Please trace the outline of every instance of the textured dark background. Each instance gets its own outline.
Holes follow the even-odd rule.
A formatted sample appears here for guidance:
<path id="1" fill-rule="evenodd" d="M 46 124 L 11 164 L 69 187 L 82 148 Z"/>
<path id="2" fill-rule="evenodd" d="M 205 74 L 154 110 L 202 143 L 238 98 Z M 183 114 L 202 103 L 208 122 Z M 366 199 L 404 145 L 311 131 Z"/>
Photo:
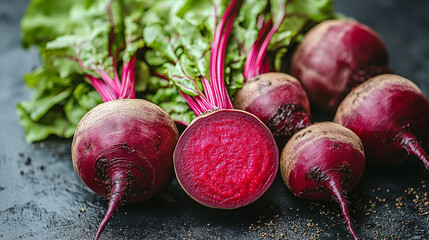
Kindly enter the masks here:
<path id="1" fill-rule="evenodd" d="M 73 171 L 70 154 L 70 141 L 53 138 L 31 145 L 23 141 L 23 129 L 18 124 L 15 108 L 18 101 L 30 99 L 31 93 L 23 86 L 22 75 L 41 63 L 36 49 L 25 50 L 20 46 L 19 23 L 29 0 L 0 0 L 0 198 L 0 239 L 92 239 L 106 208 L 106 202 L 86 188 Z M 333 203 L 317 203 L 294 199 L 278 177 L 273 185 L 263 197 L 249 206 L 234 210 L 216 210 L 207 208 L 191 200 L 181 189 L 175 181 L 161 194 L 150 201 L 142 204 L 121 207 L 102 234 L 102 239 L 291 239 L 348 239 L 348 233 L 337 206 Z M 358 187 L 351 193 L 349 199 L 353 224 L 360 239 L 429 239 L 429 204 L 428 193 L 429 175 L 418 162 L 410 160 L 408 164 L 388 169 L 367 171 Z M 381 35 L 389 50 L 392 69 L 417 83 L 427 95 L 428 91 L 429 73 L 429 1 L 425 0 L 337 0 L 335 4 L 337 10 L 368 25 Z"/>

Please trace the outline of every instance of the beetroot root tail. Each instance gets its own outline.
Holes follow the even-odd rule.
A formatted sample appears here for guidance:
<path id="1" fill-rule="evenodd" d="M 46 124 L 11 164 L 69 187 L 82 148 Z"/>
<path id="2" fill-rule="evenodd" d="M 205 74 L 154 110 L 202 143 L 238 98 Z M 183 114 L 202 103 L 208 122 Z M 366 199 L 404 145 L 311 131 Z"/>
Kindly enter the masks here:
<path id="1" fill-rule="evenodd" d="M 128 187 L 128 184 L 126 180 L 127 176 L 119 172 L 112 178 L 112 186 L 109 198 L 108 208 L 104 217 L 100 224 L 95 237 L 96 238 L 93 239 L 98 240 L 104 228 L 110 220 L 122 199 Z"/>
<path id="2" fill-rule="evenodd" d="M 428 155 L 423 148 L 421 144 L 421 141 L 417 138 L 411 132 L 405 131 L 406 132 L 402 132 L 394 139 L 399 142 L 400 146 L 404 149 L 410 154 L 412 154 L 418 158 L 424 165 L 427 171 L 428 169 L 429 171 L 429 157 Z"/>
<path id="3" fill-rule="evenodd" d="M 333 195 L 336 199 L 340 206 L 343 215 L 346 221 L 348 228 L 349 231 L 354 239 L 356 240 L 358 239 L 352 227 L 348 209 L 347 205 L 347 201 L 344 195 L 344 192 L 340 185 L 340 180 L 333 174 L 332 173 L 329 177 L 328 183 L 327 185 L 330 190 L 331 190 Z"/>

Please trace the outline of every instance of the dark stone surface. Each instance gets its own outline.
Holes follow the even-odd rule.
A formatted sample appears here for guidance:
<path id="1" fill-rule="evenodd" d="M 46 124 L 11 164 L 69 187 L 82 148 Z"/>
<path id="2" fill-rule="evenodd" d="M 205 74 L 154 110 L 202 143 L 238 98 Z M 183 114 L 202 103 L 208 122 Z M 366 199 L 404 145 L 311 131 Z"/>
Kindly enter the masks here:
<path id="1" fill-rule="evenodd" d="M 18 101 L 29 99 L 31 93 L 26 89 L 22 80 L 22 75 L 41 63 L 36 49 L 25 50 L 20 46 L 19 23 L 29 0 L 0 0 L 0 101 L 0 199 L 0 239 L 92 239 L 107 205 L 105 201 L 93 193 L 82 183 L 73 169 L 70 154 L 70 141 L 53 138 L 30 145 L 23 140 L 23 130 L 18 124 L 15 108 Z M 335 203 L 319 203 L 304 201 L 293 197 L 278 177 L 267 193 L 252 205 L 235 210 L 218 210 L 205 207 L 189 198 L 175 181 L 161 194 L 145 203 L 120 207 L 102 235 L 102 239 L 258 239 L 263 238 L 286 239 L 345 239 L 349 237 L 345 224 Z M 429 235 L 429 206 L 428 193 L 429 175 L 423 169 L 422 165 L 411 159 L 407 164 L 387 169 L 370 170 L 366 172 L 361 182 L 349 197 L 352 219 L 358 236 L 362 239 L 427 239 Z M 398 73 L 416 82 L 424 92 L 428 94 L 429 69 L 429 1 L 371 0 L 360 1 L 338 0 L 335 5 L 338 10 L 368 25 L 380 34 L 389 49 L 392 68 Z"/>

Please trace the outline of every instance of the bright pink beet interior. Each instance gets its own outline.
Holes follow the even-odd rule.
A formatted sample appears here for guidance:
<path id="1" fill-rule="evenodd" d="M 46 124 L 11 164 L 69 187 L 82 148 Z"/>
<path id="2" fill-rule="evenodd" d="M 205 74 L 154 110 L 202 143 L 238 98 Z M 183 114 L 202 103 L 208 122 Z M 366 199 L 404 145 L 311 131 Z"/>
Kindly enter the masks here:
<path id="1" fill-rule="evenodd" d="M 266 191 L 273 181 L 278 168 L 278 151 L 273 138 L 268 129 L 254 116 L 241 111 L 233 110 L 219 110 L 208 115 L 199 118 L 185 131 L 179 141 L 174 154 L 174 161 L 177 177 L 183 188 L 192 198 L 205 205 L 216 208 L 237 208 L 248 204 L 256 200 Z"/>

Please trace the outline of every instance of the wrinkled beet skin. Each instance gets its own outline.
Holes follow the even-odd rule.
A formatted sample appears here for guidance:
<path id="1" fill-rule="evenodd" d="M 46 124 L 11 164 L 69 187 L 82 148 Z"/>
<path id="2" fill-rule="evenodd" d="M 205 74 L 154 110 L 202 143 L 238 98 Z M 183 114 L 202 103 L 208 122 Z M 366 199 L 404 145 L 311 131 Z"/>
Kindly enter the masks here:
<path id="1" fill-rule="evenodd" d="M 125 171 L 129 179 L 127 180 L 132 187 L 122 200 L 128 202 L 139 202 L 149 198 L 164 188 L 171 180 L 173 176 L 172 154 L 178 138 L 178 133 L 173 121 L 163 110 L 153 104 L 143 100 L 132 99 L 116 100 L 100 104 L 84 116 L 76 130 L 72 145 L 72 156 L 75 169 L 85 184 L 95 192 L 104 197 L 108 197 L 111 185 L 108 175 L 112 175 L 112 171 Z"/>
<path id="2" fill-rule="evenodd" d="M 292 192 L 302 198 L 319 201 L 331 201 L 333 197 L 331 192 L 327 186 L 328 182 L 324 178 L 328 172 L 336 174 L 340 177 L 340 185 L 349 191 L 355 187 L 361 178 L 364 171 L 365 159 L 362 153 L 351 144 L 331 139 L 323 138 L 311 143 L 310 147 L 302 149 L 298 157 L 298 159 L 289 175 L 289 185 Z"/>
<path id="3" fill-rule="evenodd" d="M 277 87 L 273 89 L 269 89 L 265 92 L 263 88 L 259 96 L 250 103 L 248 105 L 244 110 L 254 114 L 256 116 L 264 123 L 268 123 L 271 118 L 276 114 L 278 107 L 287 104 L 291 105 L 296 104 L 301 105 L 303 109 L 308 113 L 310 113 L 310 109 L 308 99 L 299 82 L 294 82 L 290 83 L 286 83 Z"/>
<path id="4" fill-rule="evenodd" d="M 279 153 L 273 137 L 268 128 L 256 117 L 246 112 L 239 110 L 229 110 L 223 109 L 201 115 L 193 121 L 181 136 L 174 152 L 173 160 L 177 178 L 184 190 L 194 199 L 200 203 L 213 208 L 225 208 L 229 209 L 241 207 L 257 200 L 269 187 L 272 183 L 278 170 Z"/>
<path id="5" fill-rule="evenodd" d="M 291 70 L 291 74 L 301 81 L 310 99 L 311 105 L 319 111 L 328 112 L 334 112 L 342 100 L 346 95 L 356 84 L 379 74 L 392 72 L 388 67 L 388 55 L 386 47 L 380 38 L 370 29 L 366 26 L 351 20 L 330 20 L 322 23 L 311 30 L 305 37 L 303 41 L 298 47 L 292 58 Z M 330 24 L 328 28 L 319 26 Z"/>
<path id="6" fill-rule="evenodd" d="M 429 102 L 421 92 L 417 92 L 413 87 L 395 84 L 389 84 L 389 85 L 374 91 L 349 114 L 342 114 L 342 120 L 338 122 L 338 116 L 335 117 L 335 121 L 344 126 L 350 129 L 360 137 L 363 143 L 368 164 L 375 166 L 385 166 L 399 163 L 409 157 L 406 151 L 391 143 L 398 133 L 405 131 L 409 131 L 426 144 L 429 139 L 429 133 L 428 129 L 429 123 Z M 337 116 L 341 113 L 337 111 Z"/>

